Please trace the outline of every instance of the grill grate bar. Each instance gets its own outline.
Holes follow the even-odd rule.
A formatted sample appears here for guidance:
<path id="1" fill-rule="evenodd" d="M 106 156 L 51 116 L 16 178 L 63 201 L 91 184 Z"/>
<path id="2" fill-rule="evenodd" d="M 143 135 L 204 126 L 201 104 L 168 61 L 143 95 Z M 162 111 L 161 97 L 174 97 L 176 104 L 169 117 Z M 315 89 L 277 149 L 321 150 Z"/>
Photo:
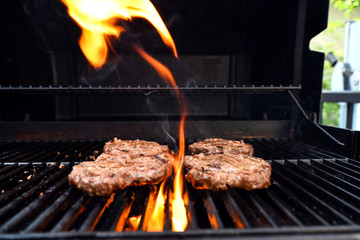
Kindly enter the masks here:
<path id="1" fill-rule="evenodd" d="M 146 224 L 145 221 L 148 219 L 144 219 L 149 216 L 146 216 L 146 211 L 148 204 L 150 198 L 154 196 L 151 196 L 151 188 L 153 191 L 153 186 L 152 186 L 147 190 L 150 190 L 146 196 L 144 200 L 143 204 L 141 204 L 143 207 L 141 212 L 141 216 L 142 216 L 140 220 L 140 222 L 138 228 L 139 231 L 143 230 L 145 229 L 143 229 Z"/>
<path id="2" fill-rule="evenodd" d="M 82 211 L 82 210 L 86 204 L 87 201 L 89 201 L 89 197 L 87 197 L 84 195 L 82 195 L 79 199 L 78 198 L 74 204 L 69 208 L 65 214 L 51 230 L 51 232 L 57 232 L 70 229 L 70 227 L 76 220 L 78 216 Z"/>
<path id="3" fill-rule="evenodd" d="M 54 151 L 58 149 L 58 144 L 56 143 L 44 143 L 44 146 L 40 145 L 36 147 L 30 151 L 21 152 L 17 153 L 14 155 L 10 155 L 7 157 L 3 157 L 2 161 L 13 162 L 28 162 L 32 160 L 32 159 L 36 159 L 38 161 L 46 161 L 48 160 L 43 157 L 43 155 L 49 152 Z"/>
<path id="4" fill-rule="evenodd" d="M 28 165 L 24 165 L 17 168 L 9 172 L 8 173 L 1 176 L 0 177 L 0 183 L 4 183 L 5 181 L 6 180 L 21 172 L 30 168 L 31 166 L 31 164 L 26 164 Z"/>
<path id="5" fill-rule="evenodd" d="M 350 213 L 357 213 L 360 219 L 360 210 L 354 206 L 360 206 L 360 198 L 338 186 L 330 181 L 330 179 L 325 179 L 318 175 L 315 175 L 315 169 L 310 169 L 314 171 L 311 175 L 308 171 L 304 171 L 304 169 L 300 167 L 302 165 L 300 160 L 298 161 L 298 165 L 291 163 L 285 162 L 289 165 L 288 168 L 289 170 L 292 169 L 296 171 L 299 176 L 301 174 L 302 177 L 306 177 L 307 182 L 311 182 L 313 186 L 314 186 L 325 195 L 332 197 L 332 201 L 328 203 L 334 205 L 331 207 L 335 207 L 335 201 L 342 206 L 341 208 L 347 216 Z M 323 189 L 332 189 L 331 193 Z"/>
<path id="6" fill-rule="evenodd" d="M 345 224 L 356 225 L 353 221 L 349 219 L 337 210 L 338 205 L 335 204 L 335 199 L 338 204 L 340 204 L 346 207 L 346 203 L 332 194 L 325 190 L 321 188 L 307 179 L 293 171 L 276 162 L 273 162 L 273 173 L 276 177 L 284 180 L 291 185 L 290 189 L 295 189 L 301 193 L 307 201 L 309 206 L 317 207 L 319 214 L 326 218 L 327 217 L 333 219 L 333 224 L 337 223 L 338 220 L 340 223 Z M 292 180 L 285 176 L 290 176 L 301 182 L 302 186 L 299 185 Z M 326 201 L 328 197 L 332 201 Z M 332 205 L 330 205 L 325 202 L 328 202 Z M 308 188 L 311 192 L 307 191 Z"/>
<path id="7" fill-rule="evenodd" d="M 71 159 L 74 159 L 81 160 L 77 158 L 79 154 L 77 148 L 81 149 L 85 147 L 84 144 L 85 143 L 70 143 L 70 144 L 61 148 L 60 148 L 53 152 L 54 156 L 51 160 L 52 161 L 71 161 Z"/>
<path id="8" fill-rule="evenodd" d="M 0 175 L 3 176 L 3 174 L 4 174 L 12 169 L 17 168 L 18 166 L 18 164 L 13 164 L 6 166 L 5 167 L 3 163 L 1 163 L 2 170 L 1 168 L 0 171 Z"/>
<path id="9" fill-rule="evenodd" d="M 42 94 L 77 95 L 115 95 L 122 94 L 126 95 L 131 94 L 168 94 L 174 92 L 174 87 L 170 86 L 129 86 L 80 86 L 40 86 L 0 86 L 0 92 L 18 93 L 27 94 Z M 199 86 L 197 85 L 193 87 L 179 86 L 176 87 L 184 94 L 221 94 L 245 92 L 279 92 L 277 91 L 285 92 L 291 90 L 300 90 L 302 86 L 298 85 L 246 85 L 209 85 Z"/>
<path id="10" fill-rule="evenodd" d="M 37 185 L 32 188 L 1 208 L 0 209 L 0 221 L 6 219 L 5 215 L 15 210 L 19 210 L 19 205 L 27 203 L 25 202 L 30 201 L 37 196 L 34 195 L 37 194 L 44 190 L 45 188 L 53 182 L 58 180 L 64 173 L 69 172 L 70 168 L 70 166 L 65 166 L 57 172 L 47 178 Z M 54 169 L 57 166 L 53 166 Z M 68 179 L 64 179 L 64 181 L 67 180 Z M 1 227 L 0 230 L 1 232 Z"/>
<path id="11" fill-rule="evenodd" d="M 324 180 L 322 181 L 328 181 L 328 182 L 333 184 L 335 188 L 339 189 L 339 191 L 343 191 L 344 192 L 339 195 L 344 196 L 342 195 L 347 193 L 348 197 L 354 198 L 354 201 L 360 201 L 360 188 L 357 186 L 347 182 L 342 179 L 335 176 L 315 166 L 316 164 L 317 163 L 314 164 L 315 161 L 311 160 L 309 164 L 305 163 L 301 161 L 298 162 L 298 166 L 304 169 L 308 170 L 312 172 L 318 176 Z M 355 204 L 356 205 L 359 203 Z"/>
<path id="12" fill-rule="evenodd" d="M 226 206 L 227 210 L 233 221 L 235 226 L 239 228 L 248 228 L 251 226 L 250 225 L 244 214 L 240 209 L 236 203 L 236 202 L 229 192 L 226 192 L 224 196 L 224 194 L 221 194 L 221 197 Z"/>
<path id="13" fill-rule="evenodd" d="M 67 180 L 68 179 L 64 178 L 58 182 L 52 187 L 46 190 L 46 192 L 43 196 L 38 199 L 34 201 L 25 208 L 11 218 L 4 224 L 0 227 L 0 232 L 6 232 L 20 230 L 19 228 L 23 226 L 23 224 L 25 224 L 27 220 L 34 216 L 37 212 L 41 211 L 41 209 L 46 202 L 47 201 L 60 190 L 63 186 L 67 184 Z"/>
<path id="14" fill-rule="evenodd" d="M 95 149 L 99 149 L 100 147 L 100 143 L 96 142 L 82 142 L 78 144 L 74 144 L 69 148 L 71 149 L 67 149 L 61 152 L 59 152 L 59 155 L 53 160 L 66 161 L 74 161 L 78 162 L 83 161 L 88 159 L 90 155 Z"/>
<path id="15" fill-rule="evenodd" d="M 89 208 L 90 212 L 87 216 L 87 217 L 78 230 L 79 232 L 92 231 L 95 227 L 97 223 L 97 222 L 101 216 L 104 208 L 105 211 L 106 203 L 102 201 L 102 199 L 98 197 L 95 197 L 91 200 L 95 201 L 95 206 L 90 209 Z"/>
<path id="16" fill-rule="evenodd" d="M 258 195 L 253 192 L 250 192 L 248 195 L 249 199 L 251 200 L 255 207 L 263 217 L 266 222 L 272 227 L 277 227 L 281 224 L 279 224 L 275 221 L 277 220 L 273 220 L 276 218 L 271 209 L 266 206 L 268 205 L 264 203 L 258 196 Z"/>
<path id="17" fill-rule="evenodd" d="M 14 152 L 10 151 L 6 151 L 1 158 L 0 156 L 0 161 L 5 162 L 30 162 L 34 161 L 39 162 L 56 162 L 63 161 L 61 162 L 72 161 L 82 161 L 87 160 L 94 150 L 98 150 L 104 145 L 104 141 L 90 141 L 88 142 L 41 142 L 31 143 L 35 145 L 29 145 L 29 143 L 16 143 L 20 148 L 20 150 Z"/>
<path id="18" fill-rule="evenodd" d="M 287 145 L 280 140 L 278 141 L 274 141 L 274 139 L 269 139 L 271 140 L 267 140 L 267 141 L 271 142 L 272 145 L 276 146 L 275 150 L 276 149 L 284 154 L 284 159 L 293 159 L 308 158 L 313 156 L 305 151 L 304 152 L 302 147 L 295 147 L 294 145 L 290 146 Z"/>
<path id="19" fill-rule="evenodd" d="M 27 181 L 25 181 L 19 185 L 12 189 L 7 191 L 3 194 L 0 197 L 0 203 L 3 204 L 18 196 L 29 188 L 41 181 L 44 177 L 44 176 L 48 174 L 56 169 L 56 167 L 50 168 L 46 168 L 45 164 L 39 166 L 38 170 L 41 170 L 40 173 L 36 174 L 34 169 L 34 176 L 32 177 L 28 180 L 26 176 Z M 18 182 L 17 179 L 13 179 L 17 182 Z M 44 170 L 41 168 L 45 168 Z M 27 176 L 31 176 L 33 175 L 29 175 Z"/>
<path id="20" fill-rule="evenodd" d="M 287 145 L 286 142 L 280 140 L 276 142 L 275 143 L 273 139 L 267 140 L 270 141 L 274 144 L 276 144 L 278 151 L 280 151 L 284 153 L 286 153 L 285 158 L 288 159 L 294 159 L 307 158 L 314 157 L 316 156 L 310 153 L 310 152 L 305 150 L 301 147 L 295 147 L 292 145 Z"/>
<path id="21" fill-rule="evenodd" d="M 296 227 L 307 229 L 308 226 L 321 226 L 328 227 L 345 225 L 359 226 L 360 220 L 360 168 L 354 160 L 336 158 L 315 148 L 306 152 L 307 145 L 293 143 L 284 139 L 251 139 L 256 152 L 255 157 L 260 155 L 266 160 L 272 159 L 272 184 L 268 189 L 251 191 L 231 189 L 225 192 L 215 192 L 194 189 L 187 181 L 184 188 L 189 196 L 187 211 L 189 222 L 187 232 L 202 230 L 213 230 L 222 231 L 227 229 L 242 228 L 246 230 L 263 228 L 270 229 L 277 229 L 285 227 Z M 113 200 L 97 197 L 88 197 L 74 187 L 68 187 L 67 176 L 75 161 L 87 160 L 94 151 L 102 148 L 104 141 L 83 141 L 81 142 L 58 142 L 54 145 L 43 143 L 43 146 L 57 146 L 65 151 L 58 153 L 59 149 L 52 151 L 50 159 L 56 161 L 68 160 L 68 162 L 51 163 L 39 162 L 0 163 L 0 179 L 5 190 L 0 196 L 0 230 L 4 232 L 22 231 L 26 233 L 41 232 L 57 233 L 63 231 L 72 231 L 81 234 L 106 231 L 132 231 L 128 228 L 130 218 L 141 215 L 140 225 L 134 236 L 144 233 L 145 213 L 149 198 L 158 195 L 151 196 L 150 191 L 155 186 L 129 187 L 115 195 Z M 169 202 L 166 201 L 164 234 L 172 231 L 169 210 Z M 46 148 L 40 148 L 45 154 L 50 154 Z M 17 143 L 9 146 L 15 148 L 22 143 Z M 166 188 L 171 188 L 172 184 L 168 181 Z M 27 148 L 19 148 L 28 153 Z M 128 237 L 133 233 L 123 233 Z M 42 154 L 39 159 L 45 159 Z M 10 144 L 3 144 L 4 148 Z"/>
<path id="22" fill-rule="evenodd" d="M 267 146 L 266 149 L 263 145 L 261 140 L 255 139 L 251 141 L 250 141 L 253 146 L 255 151 L 254 154 L 255 155 L 263 158 L 266 160 L 280 159 L 284 159 L 282 156 L 278 155 L 278 151 L 274 151 L 272 146 Z"/>
<path id="23" fill-rule="evenodd" d="M 21 158 L 20 162 L 28 162 L 34 160 L 39 162 L 43 161 L 46 162 L 50 162 L 52 158 L 56 156 L 58 150 L 59 150 L 59 147 L 57 143 L 49 145 L 45 148 L 41 148 L 37 151 L 36 152 L 32 152 L 26 153 L 26 155 L 25 156 L 21 156 Z M 18 161 L 20 156 L 9 160 L 7 161 L 11 162 L 15 162 Z M 70 147 L 70 143 L 63 146 L 60 149 L 66 149 L 69 145 Z"/>
<path id="24" fill-rule="evenodd" d="M 278 196 L 270 189 L 265 192 L 265 193 L 271 201 L 272 205 L 276 206 L 278 210 L 279 211 L 284 213 L 295 225 L 300 226 L 304 226 L 304 225 L 292 212 L 291 208 Z M 284 225 L 286 225 L 286 223 L 281 224 Z"/>
<path id="25" fill-rule="evenodd" d="M 341 161 L 336 161 L 333 165 L 345 172 L 350 173 L 355 176 L 358 177 L 360 177 L 360 167 L 357 166 L 350 163 L 348 163 Z"/>
<path id="26" fill-rule="evenodd" d="M 19 143 L 14 142 L 12 143 L 7 143 L 9 144 L 2 147 L 1 148 L 0 159 L 2 160 L 6 157 L 10 157 L 19 154 L 23 153 L 30 150 L 34 150 L 35 148 L 39 148 L 40 145 L 41 147 L 41 143 L 37 142 L 28 142 L 19 144 Z"/>
<path id="27" fill-rule="evenodd" d="M 323 149 L 320 149 L 316 147 L 294 140 L 290 140 L 289 143 L 290 144 L 298 147 L 304 149 L 305 151 L 308 150 L 309 152 L 313 152 L 317 157 L 318 158 L 346 158 L 343 156 L 339 155 L 335 153 L 330 152 Z M 321 156 L 323 157 L 318 157 Z"/>
<path id="28" fill-rule="evenodd" d="M 238 206 L 242 211 L 244 214 L 246 220 L 249 224 L 249 227 L 255 227 L 255 228 L 263 226 L 263 222 L 256 208 L 255 209 L 252 202 L 247 195 L 247 192 L 242 191 L 238 191 L 235 189 L 231 189 L 229 190 L 232 197 L 238 201 Z"/>
<path id="29" fill-rule="evenodd" d="M 311 163 L 312 165 L 317 167 L 317 168 L 321 169 L 329 174 L 345 181 L 346 182 L 350 183 L 355 186 L 360 186 L 360 180 L 357 178 L 343 171 L 342 171 L 331 165 L 331 162 L 324 160 L 323 159 L 322 164 L 316 161 L 313 161 L 312 159 Z"/>
<path id="30" fill-rule="evenodd" d="M 25 232 L 44 231 L 51 222 L 61 211 L 64 211 L 71 205 L 72 201 L 71 201 L 75 194 L 74 187 L 69 187 L 63 194 L 50 205 L 48 206 L 46 210 L 41 213 L 35 220 L 31 222 L 24 231 Z"/>
<path id="31" fill-rule="evenodd" d="M 279 195 L 283 195 L 286 196 L 285 200 L 287 200 L 288 204 L 292 206 L 292 210 L 303 221 L 305 225 L 319 225 L 319 224 L 323 225 L 328 226 L 329 224 L 325 219 L 306 204 L 304 202 L 302 198 L 298 198 L 298 197 L 288 190 L 288 188 L 282 185 L 281 182 L 274 182 L 272 186 L 273 186 L 273 191 L 275 191 L 279 192 Z M 303 211 L 298 211 L 300 209 Z M 305 212 L 307 214 L 302 214 Z"/>
<path id="32" fill-rule="evenodd" d="M 264 139 L 262 145 L 267 146 L 271 146 L 272 151 L 276 151 L 282 154 L 281 157 L 281 159 L 295 159 L 298 155 L 298 151 L 296 148 L 296 154 L 294 154 L 294 151 L 290 151 L 288 147 L 286 147 L 281 144 L 281 140 L 277 141 L 276 141 L 273 139 Z"/>
<path id="33" fill-rule="evenodd" d="M 302 158 L 306 159 L 309 158 L 334 158 L 334 157 L 327 154 L 325 154 L 319 151 L 315 150 L 310 147 L 301 146 L 297 144 L 293 144 L 286 141 L 279 141 L 282 146 L 283 144 L 283 149 L 286 149 L 286 151 L 291 152 L 290 149 L 294 149 L 293 153 L 294 152 L 296 152 L 297 158 L 297 159 Z"/>
<path id="34" fill-rule="evenodd" d="M 184 189 L 187 194 L 188 199 L 187 210 L 187 215 L 188 223 L 187 230 L 194 230 L 199 228 L 197 221 L 198 221 L 197 216 L 194 205 L 195 199 L 193 199 L 193 194 L 191 194 L 191 188 L 185 179 L 184 180 Z M 184 168 L 182 171 L 183 171 L 184 174 Z"/>
<path id="35" fill-rule="evenodd" d="M 94 230 L 107 230 L 105 226 L 110 226 L 109 230 L 113 231 L 117 231 L 119 232 L 123 231 L 125 227 L 126 221 L 128 219 L 131 209 L 133 203 L 135 199 L 135 192 L 126 190 L 116 195 L 115 198 L 114 202 L 110 207 L 108 210 L 109 214 L 113 213 L 115 213 L 110 216 L 104 216 L 105 220 L 103 225 L 105 229 L 99 228 L 98 227 Z"/>
<path id="36" fill-rule="evenodd" d="M 203 198 L 204 206 L 208 215 L 208 218 L 212 229 L 220 229 L 224 228 L 224 226 L 221 219 L 216 206 L 212 197 L 208 191 L 206 191 L 201 194 Z"/>
<path id="37" fill-rule="evenodd" d="M 352 159 L 347 159 L 348 163 L 352 165 L 350 166 L 355 166 L 360 167 L 360 162 L 357 161 Z"/>

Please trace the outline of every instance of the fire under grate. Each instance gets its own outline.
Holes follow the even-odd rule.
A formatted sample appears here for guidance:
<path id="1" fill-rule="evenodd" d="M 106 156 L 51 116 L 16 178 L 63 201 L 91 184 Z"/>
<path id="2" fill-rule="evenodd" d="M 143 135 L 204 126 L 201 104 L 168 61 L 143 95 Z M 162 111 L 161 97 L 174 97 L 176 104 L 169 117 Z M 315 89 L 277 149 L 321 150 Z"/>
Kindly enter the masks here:
<path id="1" fill-rule="evenodd" d="M 360 162 L 292 140 L 280 139 L 249 139 L 255 150 L 255 155 L 270 161 L 272 167 L 271 186 L 264 190 L 247 191 L 234 189 L 224 192 L 213 192 L 193 189 L 190 185 L 186 184 L 190 199 L 188 209 L 189 228 L 183 233 L 171 232 L 170 216 L 165 216 L 165 232 L 155 233 L 142 231 L 143 219 L 141 217 L 137 232 L 131 229 L 130 219 L 144 214 L 151 191 L 154 187 L 129 187 L 110 198 L 90 197 L 68 184 L 67 177 L 73 165 L 80 161 L 89 160 L 91 155 L 100 153 L 104 141 L 66 142 L 4 142 L 0 144 L 0 237 L 37 239 L 60 238 L 139 238 L 197 237 L 211 237 L 283 234 L 295 234 L 355 233 L 360 231 Z M 167 203 L 165 213 L 169 212 Z"/>

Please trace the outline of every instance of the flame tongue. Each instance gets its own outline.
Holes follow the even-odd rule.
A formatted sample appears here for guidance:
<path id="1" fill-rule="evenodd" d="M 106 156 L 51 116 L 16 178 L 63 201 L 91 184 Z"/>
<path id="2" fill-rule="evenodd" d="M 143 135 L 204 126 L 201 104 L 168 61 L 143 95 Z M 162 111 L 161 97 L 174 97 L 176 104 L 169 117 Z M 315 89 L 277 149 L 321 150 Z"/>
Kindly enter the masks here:
<path id="1" fill-rule="evenodd" d="M 180 122 L 179 135 L 179 152 L 176 161 L 174 165 L 175 172 L 174 185 L 174 189 L 172 205 L 172 229 L 175 231 L 184 231 L 186 228 L 188 223 L 186 213 L 186 207 L 185 207 L 188 203 L 188 199 L 184 197 L 183 192 L 183 187 L 184 183 L 182 171 L 182 167 L 185 154 L 185 145 L 184 126 L 186 115 L 184 111 Z"/>
<path id="2" fill-rule="evenodd" d="M 143 18 L 150 22 L 156 29 L 159 33 L 164 43 L 172 50 L 173 54 L 177 57 L 177 51 L 173 40 L 169 32 L 157 11 L 153 5 L 149 0 L 65 0 L 61 0 L 68 8 L 68 14 L 82 27 L 82 35 L 79 42 L 81 48 L 85 56 L 94 67 L 99 68 L 106 62 L 108 51 L 108 36 L 112 36 L 119 37 L 124 30 L 124 28 L 117 25 L 115 19 L 130 20 L 133 18 Z"/>
<path id="3" fill-rule="evenodd" d="M 169 69 L 162 64 L 160 62 L 153 58 L 140 48 L 135 46 L 135 50 L 152 66 L 163 79 L 173 86 L 180 106 L 182 116 L 181 118 L 179 130 L 179 151 L 176 157 L 176 160 L 174 164 L 175 177 L 174 180 L 174 192 L 170 201 L 171 202 L 172 216 L 172 229 L 175 231 L 184 231 L 186 228 L 188 223 L 186 215 L 186 206 L 188 200 L 183 198 L 183 182 L 182 167 L 185 154 L 185 145 L 184 126 L 187 112 L 187 108 L 183 100 L 183 96 L 179 91 L 174 78 Z"/>
<path id="4" fill-rule="evenodd" d="M 145 230 L 150 231 L 162 231 L 164 226 L 164 222 L 165 196 L 164 189 L 166 181 L 163 181 L 158 192 L 154 208 L 152 210 L 150 205 L 147 210 L 151 213 L 144 213 L 147 214 L 151 214 L 147 224 L 144 228 Z M 148 204 L 150 204 L 150 198 Z M 152 211 L 152 212 L 149 211 L 153 210 Z"/>
<path id="5" fill-rule="evenodd" d="M 159 33 L 162 40 L 171 50 L 174 56 L 178 58 L 176 48 L 172 38 L 169 32 L 152 3 L 148 0 L 61 0 L 68 8 L 69 15 L 79 24 L 82 29 L 82 35 L 79 41 L 79 44 L 85 56 L 95 68 L 99 68 L 106 62 L 111 36 L 118 37 L 125 29 L 117 24 L 117 19 L 126 20 L 131 20 L 136 17 L 145 19 L 151 23 Z M 183 181 L 182 168 L 185 152 L 185 147 L 184 126 L 187 110 L 182 94 L 179 91 L 174 78 L 169 69 L 146 53 L 140 48 L 135 45 L 135 50 L 150 64 L 165 81 L 172 85 L 175 91 L 182 115 L 179 130 L 179 152 L 174 163 L 175 174 L 173 191 L 169 200 L 171 207 L 172 229 L 175 231 L 183 231 L 187 228 L 188 221 L 186 216 L 187 194 L 183 194 Z M 143 228 L 149 231 L 162 231 L 164 227 L 164 206 L 167 193 L 163 192 L 165 181 L 161 185 L 155 205 L 149 204 L 151 213 L 145 213 L 145 217 L 149 216 L 149 224 Z M 137 225 L 140 218 L 133 220 Z"/>

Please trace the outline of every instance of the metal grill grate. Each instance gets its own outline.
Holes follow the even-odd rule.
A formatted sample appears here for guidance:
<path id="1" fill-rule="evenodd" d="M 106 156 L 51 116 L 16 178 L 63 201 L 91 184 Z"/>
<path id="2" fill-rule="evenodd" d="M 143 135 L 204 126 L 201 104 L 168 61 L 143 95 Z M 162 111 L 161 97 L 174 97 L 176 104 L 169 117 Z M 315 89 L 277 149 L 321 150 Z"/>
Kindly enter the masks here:
<path id="1" fill-rule="evenodd" d="M 87 196 L 75 188 L 68 185 L 67 176 L 75 162 L 86 160 L 97 150 L 101 149 L 105 142 L 5 142 L 0 144 L 1 153 L 0 174 L 0 231 L 3 236 L 10 238 L 31 238 L 35 239 L 58 238 L 133 238 L 137 237 L 166 238 L 171 236 L 194 237 L 199 236 L 203 237 L 236 236 L 253 234 L 260 235 L 297 233 L 308 234 L 339 233 L 352 233 L 360 231 L 360 163 L 297 141 L 280 139 L 248 139 L 254 145 L 255 155 L 271 161 L 272 169 L 272 186 L 264 190 L 248 191 L 232 189 L 226 192 L 212 192 L 195 190 L 190 185 L 186 185 L 191 200 L 188 207 L 188 216 L 190 223 L 186 232 L 182 233 L 171 232 L 170 221 L 165 224 L 165 231 L 161 233 L 153 233 L 141 231 L 126 231 L 129 218 L 143 214 L 152 187 L 130 187 L 116 194 L 113 199 Z M 141 218 L 139 230 L 143 224 Z"/>

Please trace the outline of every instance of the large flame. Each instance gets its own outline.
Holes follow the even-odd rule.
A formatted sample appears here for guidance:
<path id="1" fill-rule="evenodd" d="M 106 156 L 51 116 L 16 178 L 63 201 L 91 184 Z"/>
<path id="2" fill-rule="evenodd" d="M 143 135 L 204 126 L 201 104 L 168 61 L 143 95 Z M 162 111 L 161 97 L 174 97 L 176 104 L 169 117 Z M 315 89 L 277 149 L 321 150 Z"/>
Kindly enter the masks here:
<path id="1" fill-rule="evenodd" d="M 71 17 L 76 20 L 82 29 L 82 35 L 79 41 L 80 46 L 85 56 L 94 67 L 99 68 L 106 62 L 110 41 L 110 37 L 118 37 L 125 29 L 118 25 L 118 20 L 123 20 L 127 21 L 137 17 L 145 19 L 155 27 L 163 41 L 171 50 L 174 56 L 177 57 L 177 51 L 173 40 L 169 32 L 152 3 L 148 0 L 61 0 L 68 8 L 68 12 Z M 135 50 L 150 64 L 165 81 L 172 85 L 175 91 L 182 115 L 179 128 L 179 149 L 174 166 L 175 175 L 174 182 L 173 191 L 170 195 L 172 199 L 169 199 L 173 231 L 183 231 L 187 228 L 188 222 L 186 214 L 186 206 L 188 202 L 187 194 L 183 194 L 183 179 L 182 168 L 185 152 L 185 145 L 184 126 L 187 112 L 187 108 L 182 95 L 178 88 L 174 78 L 169 69 L 140 48 L 135 46 Z M 146 211 L 143 229 L 149 231 L 162 231 L 164 227 L 165 201 L 167 193 L 164 192 L 165 180 L 159 190 L 157 200 L 149 198 L 148 207 Z M 120 218 L 117 229 L 123 229 L 124 222 L 123 218 Z M 134 229 L 137 229 L 139 218 L 134 219 L 135 225 Z"/>
<path id="2" fill-rule="evenodd" d="M 174 165 L 175 174 L 174 183 L 174 192 L 172 195 L 173 199 L 171 203 L 172 217 L 172 230 L 177 231 L 183 231 L 186 229 L 188 222 L 186 214 L 186 205 L 188 204 L 188 200 L 187 195 L 183 195 L 183 189 L 184 181 L 182 171 L 182 167 L 184 159 L 185 153 L 185 146 L 184 125 L 186 116 L 184 112 L 181 118 L 179 132 L 179 150 L 176 161 Z"/>
<path id="3" fill-rule="evenodd" d="M 150 216 L 146 224 L 146 226 L 144 226 L 144 230 L 151 231 L 162 231 L 164 227 L 164 221 L 165 211 L 164 213 L 165 205 L 165 196 L 164 189 L 166 181 L 163 181 L 159 189 L 157 197 L 155 201 L 155 203 L 153 203 L 152 199 L 149 198 L 147 210 L 145 214 Z M 151 208 L 154 207 L 153 209 Z"/>
<path id="4" fill-rule="evenodd" d="M 173 86 L 180 106 L 181 114 L 181 118 L 179 130 L 179 151 L 176 157 L 176 161 L 174 163 L 175 178 L 174 179 L 174 187 L 173 185 L 174 192 L 170 201 L 172 213 L 172 229 L 175 231 L 183 231 L 186 229 L 188 222 L 186 214 L 186 206 L 188 202 L 188 199 L 184 199 L 183 189 L 184 179 L 183 181 L 182 167 L 185 154 L 185 138 L 184 127 L 187 111 L 187 107 L 182 95 L 177 86 L 174 78 L 169 69 L 161 63 L 149 55 L 139 47 L 135 46 L 135 50 L 151 65 L 164 80 Z"/>
<path id="5" fill-rule="evenodd" d="M 156 9 L 149 0 L 61 0 L 68 8 L 69 15 L 79 24 L 82 29 L 82 35 L 79 42 L 81 48 L 85 56 L 94 67 L 99 68 L 106 62 L 108 52 L 109 36 L 119 37 L 120 35 L 125 29 L 117 24 L 117 19 L 124 20 L 132 20 L 132 18 L 142 18 L 147 20 L 155 27 L 163 41 L 172 51 L 177 58 L 177 51 L 173 40 L 169 32 Z"/>

